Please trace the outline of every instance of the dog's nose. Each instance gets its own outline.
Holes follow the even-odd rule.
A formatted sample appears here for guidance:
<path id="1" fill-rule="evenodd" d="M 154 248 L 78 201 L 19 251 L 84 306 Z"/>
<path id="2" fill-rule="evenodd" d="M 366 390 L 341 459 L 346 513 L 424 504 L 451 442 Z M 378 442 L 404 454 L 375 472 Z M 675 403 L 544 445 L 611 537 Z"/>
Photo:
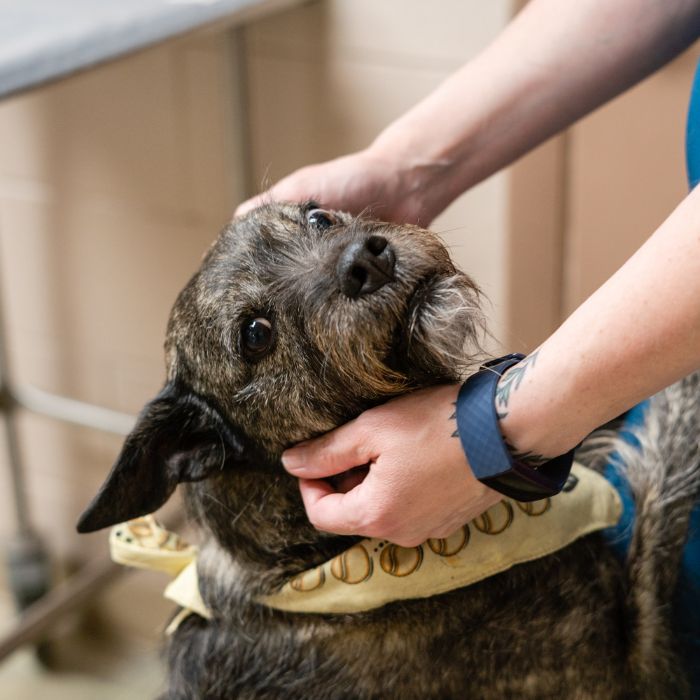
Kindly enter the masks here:
<path id="1" fill-rule="evenodd" d="M 338 261 L 336 270 L 341 292 L 352 299 L 374 292 L 393 279 L 395 256 L 386 239 L 378 235 L 370 235 L 360 240 L 356 240 L 349 244 L 342 252 Z"/>

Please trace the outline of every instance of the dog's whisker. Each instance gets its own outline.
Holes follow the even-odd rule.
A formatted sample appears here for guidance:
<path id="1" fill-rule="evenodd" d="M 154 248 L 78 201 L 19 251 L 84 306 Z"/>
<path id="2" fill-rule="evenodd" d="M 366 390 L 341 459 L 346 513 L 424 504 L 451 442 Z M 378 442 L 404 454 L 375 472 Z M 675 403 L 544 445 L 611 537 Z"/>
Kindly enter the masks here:
<path id="1" fill-rule="evenodd" d="M 278 475 L 274 480 L 264 491 L 261 497 L 258 508 L 261 513 L 266 502 L 268 495 L 274 487 L 278 485 L 280 478 Z"/>
<path id="2" fill-rule="evenodd" d="M 231 514 L 234 518 L 233 523 L 239 516 L 241 511 L 237 512 L 233 511 L 232 509 L 209 492 L 204 492 L 203 495 L 206 498 L 213 501 L 224 510 Z"/>

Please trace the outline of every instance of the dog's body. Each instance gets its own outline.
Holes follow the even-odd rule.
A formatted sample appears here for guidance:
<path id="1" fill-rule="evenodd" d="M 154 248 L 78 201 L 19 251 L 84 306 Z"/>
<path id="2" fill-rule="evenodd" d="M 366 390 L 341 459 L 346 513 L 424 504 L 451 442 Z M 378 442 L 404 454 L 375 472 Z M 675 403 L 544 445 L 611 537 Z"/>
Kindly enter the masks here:
<path id="1" fill-rule="evenodd" d="M 213 619 L 192 615 L 183 621 L 169 644 L 169 700 L 252 698 L 640 698 L 682 698 L 688 691 L 671 630 L 670 607 L 690 511 L 697 495 L 700 379 L 694 375 L 653 399 L 638 437 L 643 449 L 625 447 L 609 437 L 606 448 L 620 447 L 636 502 L 637 516 L 627 563 L 621 563 L 599 533 L 583 538 L 555 555 L 517 567 L 468 587 L 428 599 L 397 602 L 372 611 L 348 615 L 291 614 L 261 606 L 255 599 L 278 589 L 284 581 L 346 549 L 355 540 L 318 532 L 307 522 L 295 480 L 284 472 L 278 460 L 284 447 L 332 428 L 398 392 L 463 378 L 479 322 L 475 288 L 467 277 L 455 270 L 438 238 L 418 229 L 364 221 L 307 207 L 269 205 L 226 228 L 176 303 L 167 334 L 168 385 L 143 413 L 105 486 L 81 520 L 80 530 L 88 531 L 155 510 L 184 481 L 188 512 L 203 534 L 198 567 L 200 591 Z M 602 438 L 597 438 L 589 461 L 599 467 Z"/>

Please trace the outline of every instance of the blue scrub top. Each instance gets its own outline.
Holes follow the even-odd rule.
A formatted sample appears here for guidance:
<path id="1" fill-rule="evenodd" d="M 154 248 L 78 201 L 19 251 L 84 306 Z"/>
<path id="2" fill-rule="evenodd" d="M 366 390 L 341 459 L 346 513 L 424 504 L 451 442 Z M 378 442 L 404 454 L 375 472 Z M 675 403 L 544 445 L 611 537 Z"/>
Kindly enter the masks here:
<path id="1" fill-rule="evenodd" d="M 693 189 L 700 181 L 700 64 L 698 64 L 691 89 L 691 91 L 686 129 L 686 163 L 688 180 L 690 189 Z"/>
<path id="2" fill-rule="evenodd" d="M 693 700 L 700 699 L 700 513 L 700 502 L 691 513 L 686 544 L 684 549 L 675 600 L 676 631 L 680 639 L 691 682 Z M 686 163 L 688 182 L 691 191 L 700 181 L 700 62 L 695 73 L 691 89 L 686 128 Z"/>
<path id="3" fill-rule="evenodd" d="M 677 585 L 673 601 L 674 630 L 690 681 L 692 700 L 700 700 L 700 502 L 691 512 L 687 537 L 681 560 Z M 614 553 L 624 562 L 627 557 L 634 528 L 635 508 L 634 495 L 614 454 L 605 470 L 605 476 L 617 488 L 623 503 L 623 515 L 617 525 L 604 531 L 603 535 Z M 686 163 L 688 182 L 691 191 L 700 181 L 700 62 L 695 73 L 691 89 L 686 128 Z M 630 443 L 637 444 L 633 429 L 642 425 L 648 402 L 644 402 L 628 412 L 620 434 Z"/>

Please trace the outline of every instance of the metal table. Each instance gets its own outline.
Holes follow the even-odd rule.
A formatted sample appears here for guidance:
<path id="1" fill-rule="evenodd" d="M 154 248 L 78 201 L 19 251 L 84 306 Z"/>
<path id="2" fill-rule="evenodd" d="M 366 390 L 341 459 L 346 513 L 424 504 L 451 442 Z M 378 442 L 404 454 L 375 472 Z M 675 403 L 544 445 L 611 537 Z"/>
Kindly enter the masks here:
<path id="1" fill-rule="evenodd" d="M 239 26 L 251 20 L 296 4 L 301 0 L 0 0 L 0 98 L 50 82 L 202 27 L 220 22 Z"/>
<path id="2" fill-rule="evenodd" d="M 0 99 L 60 79 L 197 29 L 218 24 L 230 27 L 239 27 L 251 20 L 296 4 L 304 0 L 0 0 Z M 127 434 L 135 422 L 132 416 L 47 393 L 35 387 L 13 384 L 9 370 L 5 345 L 5 331 L 0 304 L 0 419 L 5 433 L 16 518 L 16 534 L 10 545 L 8 561 L 9 577 L 19 608 L 24 610 L 15 629 L 0 640 L 0 660 L 24 644 L 38 641 L 59 617 L 80 606 L 122 571 L 108 560 L 92 562 L 64 584 L 50 590 L 48 560 L 44 547 L 31 526 L 14 421 L 15 409 L 22 408 L 63 421 L 118 434 Z"/>

